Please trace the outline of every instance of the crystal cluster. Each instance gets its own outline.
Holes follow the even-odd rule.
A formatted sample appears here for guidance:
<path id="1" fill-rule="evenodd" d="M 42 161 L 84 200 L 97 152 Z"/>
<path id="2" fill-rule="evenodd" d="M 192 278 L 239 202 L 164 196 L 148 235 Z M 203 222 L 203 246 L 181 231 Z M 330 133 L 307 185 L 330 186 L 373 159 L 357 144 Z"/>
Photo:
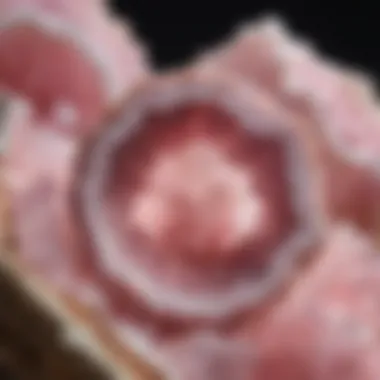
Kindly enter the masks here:
<path id="1" fill-rule="evenodd" d="M 0 88 L 5 103 L 2 117 L 3 149 L 1 160 L 1 186 L 2 264 L 12 269 L 46 307 L 61 317 L 75 340 L 84 328 L 90 335 L 81 343 L 85 351 L 94 351 L 91 346 L 100 345 L 95 357 L 115 370 L 116 376 L 149 379 L 159 376 L 168 380 L 376 380 L 380 378 L 380 321 L 380 261 L 378 239 L 380 231 L 379 177 L 380 153 L 380 111 L 369 77 L 322 57 L 316 49 L 292 34 L 279 18 L 261 19 L 239 28 L 228 41 L 204 51 L 184 66 L 162 73 L 154 69 L 146 49 L 125 22 L 111 12 L 107 3 L 101 0 L 0 0 Z"/>

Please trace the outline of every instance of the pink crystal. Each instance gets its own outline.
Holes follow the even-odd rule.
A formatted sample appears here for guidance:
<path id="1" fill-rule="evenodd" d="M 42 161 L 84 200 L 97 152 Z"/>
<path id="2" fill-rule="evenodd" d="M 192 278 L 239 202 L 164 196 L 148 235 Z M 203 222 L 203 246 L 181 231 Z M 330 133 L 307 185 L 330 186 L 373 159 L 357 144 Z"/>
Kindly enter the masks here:
<path id="1" fill-rule="evenodd" d="M 98 315 L 122 346 L 131 348 L 170 380 L 377 380 L 379 376 L 378 317 L 379 259 L 378 255 L 380 134 L 378 105 L 370 85 L 362 76 L 327 60 L 275 21 L 262 21 L 242 29 L 227 42 L 201 55 L 187 68 L 164 74 L 148 73 L 142 50 L 100 1 L 83 1 L 78 8 L 69 1 L 0 2 L 4 22 L 0 28 L 0 86 L 13 94 L 5 120 L 8 137 L 2 161 L 4 181 L 12 214 L 12 228 L 19 262 L 49 285 L 58 298 L 65 295 Z M 57 36 L 50 27 L 58 20 L 64 26 Z M 99 53 L 109 59 L 98 62 Z M 77 31 L 68 34 L 69 25 Z"/>

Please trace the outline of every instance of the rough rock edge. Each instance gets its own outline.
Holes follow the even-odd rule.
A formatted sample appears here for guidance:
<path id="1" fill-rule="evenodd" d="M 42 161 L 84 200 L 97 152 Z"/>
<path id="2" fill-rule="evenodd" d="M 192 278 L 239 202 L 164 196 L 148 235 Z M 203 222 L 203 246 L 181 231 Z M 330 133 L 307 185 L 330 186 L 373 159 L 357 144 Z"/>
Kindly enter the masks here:
<path id="1" fill-rule="evenodd" d="M 112 379 L 119 380 L 133 379 L 134 380 L 144 380 L 157 379 L 155 371 L 142 363 L 142 359 L 136 358 L 136 354 L 126 349 L 113 339 L 114 334 L 103 326 L 102 322 L 97 316 L 74 301 L 49 291 L 49 287 L 43 285 L 41 281 L 29 273 L 13 260 L 8 258 L 8 255 L 3 252 L 0 259 L 0 265 L 12 278 L 16 279 L 17 284 L 21 286 L 23 291 L 39 306 L 56 320 L 63 329 L 60 337 L 62 345 L 71 347 L 78 350 L 108 372 Z"/>
<path id="2" fill-rule="evenodd" d="M 109 59 L 106 49 L 96 44 L 85 34 L 80 31 L 80 29 L 71 23 L 62 20 L 57 16 L 48 13 L 47 16 L 39 10 L 26 10 L 22 11 L 18 10 L 7 15 L 6 20 L 0 21 L 0 30 L 4 30 L 19 26 L 27 26 L 35 28 L 45 33 L 54 38 L 59 39 L 73 45 L 99 72 L 110 103 L 118 102 L 125 92 L 124 83 L 113 75 L 114 70 L 110 69 L 113 65 L 112 60 L 113 56 Z M 112 14 L 106 13 L 104 17 L 110 18 L 109 22 L 114 24 L 114 32 L 122 33 L 125 41 L 125 46 L 130 48 L 132 53 L 136 56 L 136 60 L 132 66 L 134 70 L 138 69 L 135 75 L 130 77 L 132 85 L 140 79 L 148 69 L 148 65 L 144 65 L 147 60 L 147 50 L 128 25 Z"/>
<path id="3" fill-rule="evenodd" d="M 293 67 L 304 61 L 309 64 L 314 62 L 316 69 L 333 78 L 343 86 L 348 87 L 354 91 L 358 101 L 367 107 L 372 120 L 380 126 L 379 98 L 373 75 L 363 68 L 353 67 L 339 59 L 333 59 L 320 51 L 317 46 L 293 31 L 284 18 L 275 14 L 266 14 L 252 21 L 243 23 L 234 28 L 231 37 L 202 51 L 193 59 L 193 64 L 206 71 L 214 69 L 213 56 L 222 57 L 225 51 L 234 46 L 234 43 L 243 39 L 260 38 L 267 41 L 272 50 L 273 60 L 278 64 L 280 77 L 277 83 L 283 95 L 292 97 L 307 96 L 310 105 L 314 111 L 314 117 L 320 120 L 321 124 L 326 126 L 322 129 L 326 137 L 343 159 L 354 165 L 369 167 L 379 176 L 378 165 L 379 159 L 363 159 L 357 151 L 348 153 L 329 131 L 333 121 L 329 120 L 329 102 L 325 93 L 310 92 L 309 86 L 298 80 Z M 208 62 L 211 57 L 211 66 Z"/>

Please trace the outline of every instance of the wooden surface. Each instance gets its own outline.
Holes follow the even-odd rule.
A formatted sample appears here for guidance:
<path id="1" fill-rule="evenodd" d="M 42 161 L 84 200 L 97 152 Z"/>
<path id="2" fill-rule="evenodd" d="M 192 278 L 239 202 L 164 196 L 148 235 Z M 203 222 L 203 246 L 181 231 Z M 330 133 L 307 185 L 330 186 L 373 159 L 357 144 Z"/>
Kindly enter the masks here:
<path id="1" fill-rule="evenodd" d="M 108 380 L 107 375 L 91 361 L 69 347 L 63 347 L 59 339 L 61 330 L 57 323 L 50 318 L 27 298 L 10 277 L 0 267 L 0 380 Z"/>

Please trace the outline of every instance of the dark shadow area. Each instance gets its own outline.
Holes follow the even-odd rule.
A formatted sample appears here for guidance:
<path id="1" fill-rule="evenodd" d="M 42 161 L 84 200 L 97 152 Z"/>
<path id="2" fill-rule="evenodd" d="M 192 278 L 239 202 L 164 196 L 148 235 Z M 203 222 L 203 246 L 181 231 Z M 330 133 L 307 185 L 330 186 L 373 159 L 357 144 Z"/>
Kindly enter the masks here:
<path id="1" fill-rule="evenodd" d="M 171 66 L 184 63 L 197 52 L 228 37 L 235 26 L 242 22 L 247 22 L 265 14 L 276 14 L 285 18 L 292 29 L 309 39 L 324 52 L 333 57 L 353 65 L 366 68 L 375 75 L 380 75 L 380 57 L 377 41 L 380 30 L 378 19 L 379 12 L 376 3 L 369 0 L 341 3 L 337 1 L 324 2 L 313 0 L 306 2 L 292 0 L 284 1 L 263 0 L 259 1 L 233 0 L 222 2 L 215 0 L 208 0 L 176 1 L 162 0 L 157 2 L 136 0 L 113 0 L 114 8 L 126 15 L 132 21 L 142 37 L 151 48 L 153 57 L 157 65 L 161 67 Z"/>
<path id="2" fill-rule="evenodd" d="M 4 271 L 0 269 L 0 380 L 104 380 L 109 379 L 93 362 L 69 347 L 64 347 L 60 338 L 61 332 L 59 325 L 25 295 L 23 290 Z"/>

